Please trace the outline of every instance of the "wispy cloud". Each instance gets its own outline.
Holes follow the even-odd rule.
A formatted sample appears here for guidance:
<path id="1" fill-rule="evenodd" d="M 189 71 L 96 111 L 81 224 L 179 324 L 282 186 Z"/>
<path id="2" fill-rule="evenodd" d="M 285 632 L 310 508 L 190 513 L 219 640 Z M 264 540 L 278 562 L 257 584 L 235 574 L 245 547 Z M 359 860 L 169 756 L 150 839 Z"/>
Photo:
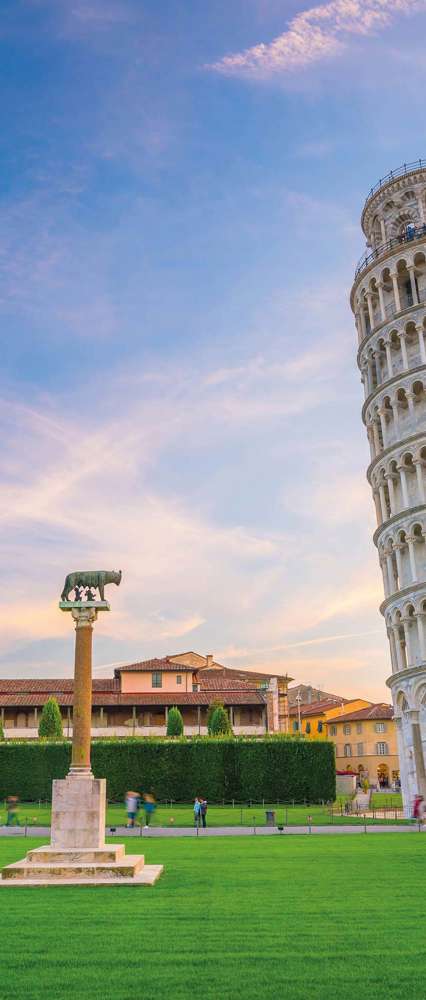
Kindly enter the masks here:
<path id="1" fill-rule="evenodd" d="M 260 43 L 241 52 L 228 55 L 208 67 L 226 75 L 242 75 L 254 78 L 267 78 L 274 75 L 294 72 L 325 59 L 341 54 L 347 46 L 350 36 L 368 36 L 389 26 L 399 14 L 409 15 L 426 8 L 424 0 L 332 0 L 332 2 L 311 8 L 297 14 L 289 23 L 287 29 L 270 43 Z"/>

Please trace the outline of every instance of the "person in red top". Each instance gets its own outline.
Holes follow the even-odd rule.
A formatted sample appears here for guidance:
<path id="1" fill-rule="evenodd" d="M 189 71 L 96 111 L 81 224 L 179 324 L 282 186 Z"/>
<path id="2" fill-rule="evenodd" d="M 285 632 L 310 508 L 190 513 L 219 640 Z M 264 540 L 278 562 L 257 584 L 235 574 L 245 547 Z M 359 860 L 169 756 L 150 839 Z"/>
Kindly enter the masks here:
<path id="1" fill-rule="evenodd" d="M 424 816 L 424 801 L 422 795 L 417 794 L 414 799 L 413 814 L 413 819 L 415 819 L 419 822 L 423 820 Z"/>

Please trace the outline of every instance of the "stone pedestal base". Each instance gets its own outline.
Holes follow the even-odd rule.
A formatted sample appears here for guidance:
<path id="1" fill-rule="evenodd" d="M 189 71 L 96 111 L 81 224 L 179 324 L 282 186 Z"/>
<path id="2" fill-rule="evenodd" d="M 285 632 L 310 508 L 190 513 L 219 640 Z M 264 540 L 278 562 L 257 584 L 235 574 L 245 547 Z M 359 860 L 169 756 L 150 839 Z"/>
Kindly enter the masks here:
<path id="1" fill-rule="evenodd" d="M 72 771 L 65 779 L 53 781 L 51 844 L 29 851 L 25 859 L 5 867 L 1 873 L 0 886 L 101 885 L 153 885 L 161 875 L 164 866 L 145 866 L 143 855 L 130 855 L 126 857 L 124 845 L 105 845 L 106 779 L 94 779 L 88 770 Z"/>

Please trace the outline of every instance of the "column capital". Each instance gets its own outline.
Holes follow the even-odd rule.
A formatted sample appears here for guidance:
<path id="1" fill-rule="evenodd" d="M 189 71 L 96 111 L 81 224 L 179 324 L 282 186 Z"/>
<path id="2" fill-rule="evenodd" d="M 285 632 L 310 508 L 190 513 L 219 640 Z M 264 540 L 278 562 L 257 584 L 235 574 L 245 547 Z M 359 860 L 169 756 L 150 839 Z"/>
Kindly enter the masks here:
<path id="1" fill-rule="evenodd" d="M 419 712 L 418 710 L 408 709 L 405 713 L 406 718 L 407 718 L 414 724 L 419 722 Z"/>
<path id="2" fill-rule="evenodd" d="M 76 608 L 71 610 L 72 617 L 76 624 L 75 625 L 76 629 L 89 627 L 92 628 L 97 619 L 98 613 L 98 609 L 91 607 L 86 608 Z"/>

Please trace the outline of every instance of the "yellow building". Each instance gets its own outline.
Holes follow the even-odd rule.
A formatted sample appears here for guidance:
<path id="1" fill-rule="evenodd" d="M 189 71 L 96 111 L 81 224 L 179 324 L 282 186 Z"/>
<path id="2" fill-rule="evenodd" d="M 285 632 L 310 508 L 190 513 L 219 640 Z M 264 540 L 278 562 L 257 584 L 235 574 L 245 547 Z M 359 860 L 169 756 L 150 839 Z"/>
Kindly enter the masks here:
<path id="1" fill-rule="evenodd" d="M 332 713 L 327 719 L 326 729 L 328 738 L 336 744 L 336 767 L 338 771 L 353 770 L 362 778 L 367 778 L 371 785 L 376 785 L 383 788 L 391 787 L 399 775 L 399 763 L 396 730 L 392 707 L 383 703 L 372 704 L 356 709 L 353 702 L 345 706 L 345 711 Z"/>
<path id="2" fill-rule="evenodd" d="M 349 712 L 365 708 L 372 704 L 364 699 L 354 699 L 350 701 L 335 697 L 307 704 L 292 705 L 290 709 L 290 732 L 295 733 L 300 733 L 309 739 L 328 739 L 327 726 L 328 719 L 335 716 L 340 716 Z"/>

